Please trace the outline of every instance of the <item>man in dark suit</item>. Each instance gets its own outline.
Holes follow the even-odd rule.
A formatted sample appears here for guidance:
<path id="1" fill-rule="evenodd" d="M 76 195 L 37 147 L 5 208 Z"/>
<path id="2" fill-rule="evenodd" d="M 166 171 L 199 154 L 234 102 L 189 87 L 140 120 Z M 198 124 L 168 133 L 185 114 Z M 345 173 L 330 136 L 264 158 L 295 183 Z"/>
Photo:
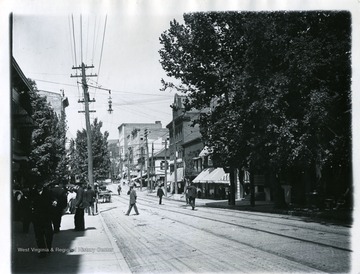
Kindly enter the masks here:
<path id="1" fill-rule="evenodd" d="M 58 233 L 60 231 L 61 221 L 64 209 L 66 208 L 67 202 L 67 195 L 65 189 L 62 187 L 57 183 L 55 183 L 51 189 L 50 190 L 50 191 L 54 205 L 52 208 L 51 212 L 51 216 L 54 232 L 54 233 Z"/>
<path id="2" fill-rule="evenodd" d="M 53 230 L 51 220 L 51 212 L 53 205 L 51 197 L 48 188 L 41 183 L 37 183 L 35 187 L 32 190 L 30 197 L 32 209 L 32 216 L 34 229 L 37 245 L 39 249 L 39 255 L 41 258 L 46 256 L 51 250 L 53 237 Z"/>
<path id="3" fill-rule="evenodd" d="M 82 184 L 81 183 L 76 191 L 75 213 L 74 218 L 75 227 L 75 231 L 84 231 L 85 229 L 84 210 L 84 205 L 86 201 L 85 202 L 84 187 L 87 185 L 83 183 Z"/>

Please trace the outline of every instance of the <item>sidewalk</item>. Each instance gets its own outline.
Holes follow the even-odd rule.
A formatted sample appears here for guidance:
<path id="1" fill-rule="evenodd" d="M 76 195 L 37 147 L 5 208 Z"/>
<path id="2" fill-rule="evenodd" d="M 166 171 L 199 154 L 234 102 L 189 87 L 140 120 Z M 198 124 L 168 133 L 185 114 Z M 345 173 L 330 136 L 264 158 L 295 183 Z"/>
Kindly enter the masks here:
<path id="1" fill-rule="evenodd" d="M 85 213 L 85 224 L 86 230 L 83 232 L 74 231 L 74 214 L 67 214 L 62 217 L 61 231 L 53 236 L 53 252 L 45 258 L 39 258 L 37 252 L 31 248 L 37 248 L 34 235 L 31 224 L 29 234 L 22 233 L 22 227 L 21 222 L 13 222 L 12 253 L 12 257 L 13 273 L 121 273 L 130 273 L 128 266 L 115 242 L 112 238 L 100 214 L 93 216 L 89 216 Z"/>
<path id="2" fill-rule="evenodd" d="M 270 201 L 255 201 L 255 205 L 253 208 L 250 204 L 250 201 L 247 199 L 236 200 L 234 205 L 229 205 L 228 200 L 218 200 L 196 198 L 196 206 L 200 206 L 219 208 L 225 208 L 229 209 L 247 211 L 279 214 L 286 215 L 303 217 L 313 221 L 322 222 L 330 222 L 335 223 L 341 225 L 350 226 L 352 223 L 352 211 L 344 209 L 334 210 L 324 210 L 290 206 L 286 209 L 275 208 L 274 202 Z M 168 194 L 166 198 L 164 195 L 163 199 L 175 200 L 181 202 L 185 203 L 185 195 L 181 194 Z M 145 190 L 146 195 L 156 197 L 156 191 L 149 193 Z M 144 188 L 143 191 L 144 194 Z"/>

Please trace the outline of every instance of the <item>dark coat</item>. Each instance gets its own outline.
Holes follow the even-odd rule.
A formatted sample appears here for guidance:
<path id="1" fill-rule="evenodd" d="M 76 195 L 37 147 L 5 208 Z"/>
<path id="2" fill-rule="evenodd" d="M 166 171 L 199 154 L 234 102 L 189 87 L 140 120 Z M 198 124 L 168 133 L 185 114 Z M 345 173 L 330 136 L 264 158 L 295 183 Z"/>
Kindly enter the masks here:
<path id="1" fill-rule="evenodd" d="M 191 198 L 196 198 L 197 194 L 196 192 L 197 190 L 195 186 L 191 185 L 187 188 L 188 194 L 188 196 Z"/>
<path id="2" fill-rule="evenodd" d="M 48 189 L 46 188 L 45 187 L 40 195 L 36 189 L 35 189 L 31 192 L 31 196 L 30 196 L 33 215 L 34 219 L 50 219 L 51 215 L 51 211 L 53 207 L 52 205 L 53 199 L 52 201 L 51 195 Z"/>
<path id="3" fill-rule="evenodd" d="M 64 188 L 63 188 L 59 186 L 54 186 L 50 191 L 51 195 L 53 200 L 57 202 L 57 204 L 56 208 L 60 210 L 63 210 L 67 205 L 67 194 Z"/>
<path id="4" fill-rule="evenodd" d="M 157 192 L 157 196 L 160 197 L 164 196 L 164 193 L 162 188 L 158 188 Z"/>
<path id="5" fill-rule="evenodd" d="M 75 207 L 84 208 L 85 206 L 85 199 L 84 190 L 81 186 L 76 190 Z"/>
<path id="6" fill-rule="evenodd" d="M 95 201 L 96 195 L 94 190 L 92 189 L 87 189 L 84 193 L 86 202 L 88 205 L 92 205 Z"/>

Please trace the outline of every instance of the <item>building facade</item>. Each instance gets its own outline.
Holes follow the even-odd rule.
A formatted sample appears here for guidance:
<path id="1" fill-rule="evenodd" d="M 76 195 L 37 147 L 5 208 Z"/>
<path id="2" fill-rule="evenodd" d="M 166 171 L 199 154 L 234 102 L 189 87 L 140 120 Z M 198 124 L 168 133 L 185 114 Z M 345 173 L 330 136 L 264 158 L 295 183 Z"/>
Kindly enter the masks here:
<path id="1" fill-rule="evenodd" d="M 151 143 L 155 143 L 155 148 L 154 146 L 155 153 L 163 147 L 157 143 L 162 141 L 156 141 L 161 137 L 166 138 L 168 131 L 162 127 L 161 121 L 157 121 L 154 123 L 126 123 L 122 124 L 118 127 L 119 133 L 119 148 L 120 170 L 119 174 L 120 178 L 129 180 L 129 179 L 138 177 L 140 175 L 144 175 L 148 167 L 147 158 L 146 156 L 151 153 Z"/>
<path id="2" fill-rule="evenodd" d="M 32 132 L 35 123 L 32 118 L 32 109 L 30 97 L 30 92 L 32 88 L 31 84 L 25 76 L 14 58 L 12 56 L 11 63 L 11 131 L 11 141 L 12 179 L 12 189 L 20 189 L 29 187 L 30 182 L 28 182 L 26 178 L 28 178 L 30 173 L 29 166 L 28 166 L 31 149 Z"/>
<path id="3" fill-rule="evenodd" d="M 199 126 L 193 124 L 194 120 L 198 119 L 202 111 L 196 110 L 185 111 L 184 103 L 186 98 L 186 96 L 175 94 L 174 99 L 174 103 L 172 104 L 173 120 L 166 126 L 169 131 L 170 142 L 169 147 L 170 169 L 170 173 L 167 180 L 171 186 L 170 191 L 173 193 L 181 193 L 184 191 L 186 183 L 197 175 L 198 171 L 194 167 L 194 157 L 198 156 L 203 147 Z"/>
<path id="4" fill-rule="evenodd" d="M 61 116 L 66 107 L 69 106 L 68 98 L 67 97 L 66 98 L 63 90 L 61 90 L 61 94 L 59 93 L 53 92 L 51 91 L 39 90 L 38 93 L 41 96 L 46 97 L 47 102 L 50 103 L 51 106 L 55 112 L 58 116 Z"/>

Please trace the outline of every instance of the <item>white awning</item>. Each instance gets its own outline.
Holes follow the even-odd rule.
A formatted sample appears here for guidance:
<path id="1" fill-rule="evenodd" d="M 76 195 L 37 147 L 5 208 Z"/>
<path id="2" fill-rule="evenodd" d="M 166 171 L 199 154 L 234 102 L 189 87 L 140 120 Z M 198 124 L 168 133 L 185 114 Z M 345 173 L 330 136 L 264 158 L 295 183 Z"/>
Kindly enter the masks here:
<path id="1" fill-rule="evenodd" d="M 229 173 L 224 173 L 226 172 L 222 169 L 224 168 L 206 168 L 208 169 L 204 169 L 193 181 L 195 183 L 214 183 L 229 184 L 230 182 L 229 177 Z"/>
<path id="2" fill-rule="evenodd" d="M 205 146 L 202 150 L 199 155 L 199 157 L 203 157 L 207 156 L 212 153 L 212 148 L 210 148 L 207 146 Z"/>

